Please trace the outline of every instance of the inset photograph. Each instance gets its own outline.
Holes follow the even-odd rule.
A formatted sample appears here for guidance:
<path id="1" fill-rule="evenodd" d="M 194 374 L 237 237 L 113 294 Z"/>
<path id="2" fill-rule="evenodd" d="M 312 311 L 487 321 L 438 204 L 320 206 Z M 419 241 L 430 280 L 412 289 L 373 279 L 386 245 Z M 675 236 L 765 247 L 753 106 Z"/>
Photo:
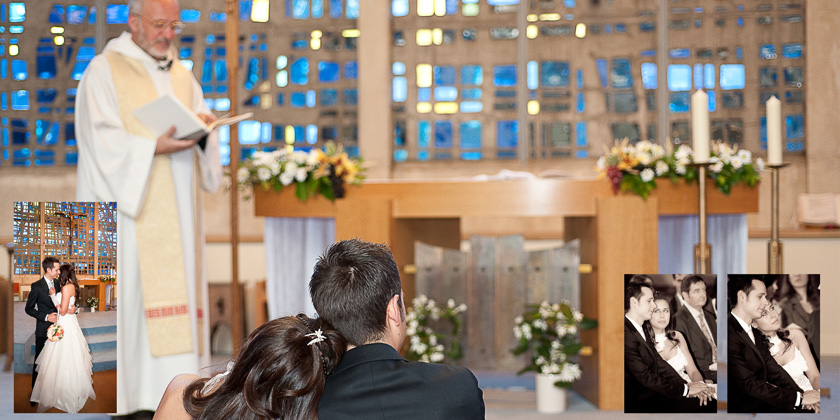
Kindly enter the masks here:
<path id="1" fill-rule="evenodd" d="M 625 275 L 625 355 L 624 412 L 629 413 L 677 413 L 684 412 L 713 413 L 717 411 L 717 325 L 714 297 L 717 284 L 716 275 Z"/>
<path id="2" fill-rule="evenodd" d="M 779 275 L 728 275 L 727 290 L 729 303 L 728 332 L 728 411 L 741 413 L 796 412 L 820 412 L 819 334 L 820 280 L 819 275 L 783 274 Z"/>
<path id="3" fill-rule="evenodd" d="M 14 413 L 116 413 L 117 283 L 117 237 L 116 202 L 15 202 L 14 207 L 14 238 L 12 260 L 14 331 Z"/>

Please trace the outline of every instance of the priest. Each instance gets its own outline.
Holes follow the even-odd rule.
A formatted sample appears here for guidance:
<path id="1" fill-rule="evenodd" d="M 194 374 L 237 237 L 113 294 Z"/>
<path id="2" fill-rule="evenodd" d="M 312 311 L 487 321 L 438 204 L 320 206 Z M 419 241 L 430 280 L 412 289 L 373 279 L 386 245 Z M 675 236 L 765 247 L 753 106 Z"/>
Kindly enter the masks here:
<path id="1" fill-rule="evenodd" d="M 173 137 L 174 128 L 162 134 L 154 134 L 132 115 L 134 110 L 164 95 L 172 95 L 208 123 L 215 120 L 206 107 L 200 86 L 190 71 L 180 64 L 173 44 L 177 33 L 183 29 L 178 0 L 130 0 L 129 5 L 129 31 L 108 42 L 103 52 L 92 60 L 78 87 L 75 122 L 79 153 L 77 195 L 78 201 L 116 201 L 118 213 L 118 268 L 119 290 L 117 370 L 118 414 L 155 409 L 169 381 L 178 373 L 197 372 L 200 366 L 209 364 L 207 319 L 201 317 L 201 306 L 206 307 L 206 283 L 201 264 L 203 237 L 198 185 L 208 191 L 215 191 L 222 182 L 218 140 L 215 134 L 197 140 L 180 140 Z"/>

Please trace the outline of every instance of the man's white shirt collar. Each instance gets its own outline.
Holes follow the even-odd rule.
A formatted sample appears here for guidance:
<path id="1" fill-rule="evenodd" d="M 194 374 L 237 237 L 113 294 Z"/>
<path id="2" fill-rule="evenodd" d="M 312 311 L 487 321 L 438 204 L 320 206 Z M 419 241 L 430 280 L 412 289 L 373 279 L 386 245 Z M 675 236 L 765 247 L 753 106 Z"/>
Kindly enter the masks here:
<path id="1" fill-rule="evenodd" d="M 731 313 L 733 316 L 735 318 L 745 331 L 751 339 L 753 343 L 754 345 L 755 343 L 755 338 L 753 334 L 751 326 L 744 321 L 733 312 Z"/>
<path id="2" fill-rule="evenodd" d="M 641 326 L 634 321 L 634 320 L 627 316 L 625 316 L 631 323 L 643 338 L 645 338 L 645 335 Z"/>

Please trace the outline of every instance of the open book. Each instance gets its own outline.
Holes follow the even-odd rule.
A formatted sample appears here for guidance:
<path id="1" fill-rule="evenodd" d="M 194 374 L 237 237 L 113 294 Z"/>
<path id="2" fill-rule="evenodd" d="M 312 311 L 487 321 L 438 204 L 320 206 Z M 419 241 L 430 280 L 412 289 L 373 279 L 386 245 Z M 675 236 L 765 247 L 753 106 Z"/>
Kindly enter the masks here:
<path id="1" fill-rule="evenodd" d="M 251 118 L 254 114 L 250 112 L 229 117 L 221 118 L 209 125 L 204 123 L 197 115 L 185 106 L 178 99 L 171 95 L 165 95 L 135 110 L 133 114 L 136 118 L 150 129 L 155 136 L 160 136 L 170 129 L 174 125 L 176 130 L 173 136 L 176 138 L 190 140 L 206 136 L 216 128 L 233 124 Z"/>

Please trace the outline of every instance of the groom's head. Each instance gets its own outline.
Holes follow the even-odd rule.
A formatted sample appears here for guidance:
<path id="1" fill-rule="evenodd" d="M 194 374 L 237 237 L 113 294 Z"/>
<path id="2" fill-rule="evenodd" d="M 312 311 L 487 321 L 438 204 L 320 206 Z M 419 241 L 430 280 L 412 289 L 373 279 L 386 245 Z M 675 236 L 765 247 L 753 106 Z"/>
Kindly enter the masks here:
<path id="1" fill-rule="evenodd" d="M 42 267 L 44 271 L 44 277 L 52 280 L 58 277 L 60 263 L 57 257 L 47 256 L 42 262 Z"/>
<path id="2" fill-rule="evenodd" d="M 317 262 L 309 285 L 311 298 L 319 316 L 323 318 L 343 334 L 350 345 L 357 346 L 375 342 L 385 342 L 397 348 L 401 347 L 404 338 L 405 322 L 405 311 L 398 268 L 391 253 L 385 245 L 371 243 L 354 239 L 339 242 L 330 246 Z"/>
<path id="3" fill-rule="evenodd" d="M 730 275 L 728 281 L 728 297 L 731 311 L 737 315 L 748 324 L 753 320 L 761 317 L 763 311 L 769 304 L 766 297 L 766 287 L 763 281 L 752 276 L 744 275 Z"/>
<path id="4" fill-rule="evenodd" d="M 654 299 L 653 294 L 653 289 L 646 283 L 631 282 L 625 289 L 625 313 L 636 321 L 640 321 L 649 320 L 655 307 L 653 303 Z"/>

